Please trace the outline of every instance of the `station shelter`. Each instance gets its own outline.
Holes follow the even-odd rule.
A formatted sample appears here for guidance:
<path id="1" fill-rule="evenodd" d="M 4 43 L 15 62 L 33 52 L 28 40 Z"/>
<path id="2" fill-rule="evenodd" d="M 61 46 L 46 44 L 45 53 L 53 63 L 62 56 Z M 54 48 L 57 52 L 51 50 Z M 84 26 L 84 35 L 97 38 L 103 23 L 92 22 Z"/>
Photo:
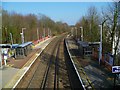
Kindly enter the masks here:
<path id="1" fill-rule="evenodd" d="M 31 42 L 28 42 L 18 45 L 13 46 L 13 47 L 15 50 L 15 58 L 23 58 L 27 56 L 32 50 L 32 47 L 33 43 Z"/>
<path id="2" fill-rule="evenodd" d="M 92 48 L 92 59 L 97 60 L 99 59 L 99 52 L 100 42 L 89 42 L 89 46 L 93 47 Z"/>
<path id="3" fill-rule="evenodd" d="M 78 48 L 80 52 L 80 55 L 84 58 L 86 56 L 91 56 L 92 52 L 92 47 L 88 45 L 90 44 L 88 42 L 78 41 Z"/>

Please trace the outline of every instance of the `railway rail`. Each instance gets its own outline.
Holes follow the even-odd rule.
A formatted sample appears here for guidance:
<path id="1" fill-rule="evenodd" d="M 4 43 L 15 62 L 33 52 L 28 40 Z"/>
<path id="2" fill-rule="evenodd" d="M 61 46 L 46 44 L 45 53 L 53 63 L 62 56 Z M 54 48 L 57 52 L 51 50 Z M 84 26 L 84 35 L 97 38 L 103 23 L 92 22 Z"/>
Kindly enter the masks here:
<path id="1" fill-rule="evenodd" d="M 60 43 L 63 43 L 63 38 L 64 40 L 65 35 L 57 37 L 56 37 L 46 48 L 37 59 L 35 63 L 33 64 L 29 70 L 25 75 L 23 79 L 19 82 L 15 89 L 18 88 L 39 88 L 45 90 L 43 89 L 50 88 L 54 88 L 54 90 L 60 88 L 64 88 L 71 89 L 70 84 L 67 73 L 67 69 L 65 68 L 64 67 L 64 72 L 59 71 L 63 69 L 61 65 L 62 65 L 63 62 L 65 66 L 65 61 L 63 60 L 59 61 L 60 56 L 60 52 L 64 53 L 64 50 L 61 50 L 61 45 L 65 46 L 64 45 Z M 62 78 L 61 78 L 63 74 L 67 74 L 66 75 L 65 77 L 68 78 L 63 80 Z M 60 62 L 62 61 L 62 63 Z"/>
<path id="2" fill-rule="evenodd" d="M 55 88 L 53 89 L 59 88 L 58 83 L 59 85 L 58 80 L 58 58 L 57 58 L 59 53 L 60 41 L 58 40 L 55 44 L 54 48 L 57 48 L 52 51 L 52 52 L 54 56 L 51 57 L 49 62 L 48 63 L 47 68 L 44 75 L 43 81 L 41 85 L 41 89 L 50 88 Z M 51 81 L 55 83 L 49 83 L 49 81 L 51 82 Z M 51 72 L 55 74 L 51 75 Z M 55 59 L 54 57 L 55 55 Z M 54 71 L 53 69 L 54 67 Z M 53 63 L 55 64 L 52 64 Z"/>
<path id="3" fill-rule="evenodd" d="M 49 88 L 52 89 L 57 90 L 61 88 L 67 90 L 72 90 L 76 89 L 85 90 L 84 85 L 82 83 L 80 76 L 79 77 L 78 72 L 70 55 L 67 44 L 64 39 L 66 36 L 67 35 L 62 35 L 53 39 L 51 43 L 47 46 L 36 60 L 29 70 L 28 71 L 20 81 L 15 88 L 15 89 L 22 88 L 34 89 L 35 88 L 44 90 Z"/>

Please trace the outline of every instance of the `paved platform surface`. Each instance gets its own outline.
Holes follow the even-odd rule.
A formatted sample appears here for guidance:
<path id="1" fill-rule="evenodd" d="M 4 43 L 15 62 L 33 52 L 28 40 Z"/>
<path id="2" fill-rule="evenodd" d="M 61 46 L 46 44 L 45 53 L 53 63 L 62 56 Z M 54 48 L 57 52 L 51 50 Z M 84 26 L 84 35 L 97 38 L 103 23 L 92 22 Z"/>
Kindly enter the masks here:
<path id="1" fill-rule="evenodd" d="M 8 60 L 7 64 L 8 65 L 2 68 L 4 69 L 0 69 L 0 89 L 5 88 L 12 88 L 17 81 L 18 81 L 22 74 L 26 71 L 29 66 L 41 51 L 51 42 L 53 38 L 48 38 L 50 39 L 45 40 L 34 46 L 34 50 L 25 58 L 23 59 L 19 59 L 15 60 L 15 59 Z"/>
<path id="2" fill-rule="evenodd" d="M 103 66 L 100 66 L 98 61 L 93 60 L 89 57 L 88 57 L 84 59 L 80 57 L 80 53 L 79 52 L 77 43 L 71 38 L 69 38 L 71 37 L 67 38 L 68 46 L 72 57 L 78 70 L 83 82 L 85 85 L 85 87 L 89 87 L 89 83 L 90 84 L 94 87 L 93 88 L 97 89 L 100 88 L 106 89 L 104 88 L 109 89 L 113 90 L 111 89 L 113 89 L 114 76 L 111 71 L 107 70 L 107 68 L 106 67 L 102 65 Z M 119 83 L 120 83 L 118 79 L 116 82 Z"/>
<path id="3" fill-rule="evenodd" d="M 1 72 L 0 77 L 0 88 L 1 90 L 2 86 L 6 85 L 6 84 L 16 73 L 19 69 L 14 68 L 10 67 L 4 67 L 3 69 L 5 70 L 0 70 L 0 74 Z"/>

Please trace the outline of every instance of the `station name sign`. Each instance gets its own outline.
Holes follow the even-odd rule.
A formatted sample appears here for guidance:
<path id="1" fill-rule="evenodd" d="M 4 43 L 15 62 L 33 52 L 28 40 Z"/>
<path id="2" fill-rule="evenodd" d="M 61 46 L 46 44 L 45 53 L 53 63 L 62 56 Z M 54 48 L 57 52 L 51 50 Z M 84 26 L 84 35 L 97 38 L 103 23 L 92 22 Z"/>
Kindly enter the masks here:
<path id="1" fill-rule="evenodd" d="M 112 73 L 120 73 L 120 66 L 112 66 Z"/>

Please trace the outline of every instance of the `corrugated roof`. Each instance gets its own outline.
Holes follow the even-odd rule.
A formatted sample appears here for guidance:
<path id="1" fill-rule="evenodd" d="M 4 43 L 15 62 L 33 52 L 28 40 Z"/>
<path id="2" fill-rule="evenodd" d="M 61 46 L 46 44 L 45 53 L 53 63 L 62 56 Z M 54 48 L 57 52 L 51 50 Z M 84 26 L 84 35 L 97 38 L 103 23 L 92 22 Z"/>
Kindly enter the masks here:
<path id="1" fill-rule="evenodd" d="M 22 44 L 21 44 L 17 47 L 24 47 L 29 45 L 33 43 L 31 42 L 27 42 Z"/>
<path id="2" fill-rule="evenodd" d="M 83 47 L 88 47 L 89 46 L 88 42 L 78 41 L 78 45 L 79 44 Z"/>
<path id="3" fill-rule="evenodd" d="M 12 48 L 17 48 L 19 45 L 20 44 L 12 44 Z"/>

